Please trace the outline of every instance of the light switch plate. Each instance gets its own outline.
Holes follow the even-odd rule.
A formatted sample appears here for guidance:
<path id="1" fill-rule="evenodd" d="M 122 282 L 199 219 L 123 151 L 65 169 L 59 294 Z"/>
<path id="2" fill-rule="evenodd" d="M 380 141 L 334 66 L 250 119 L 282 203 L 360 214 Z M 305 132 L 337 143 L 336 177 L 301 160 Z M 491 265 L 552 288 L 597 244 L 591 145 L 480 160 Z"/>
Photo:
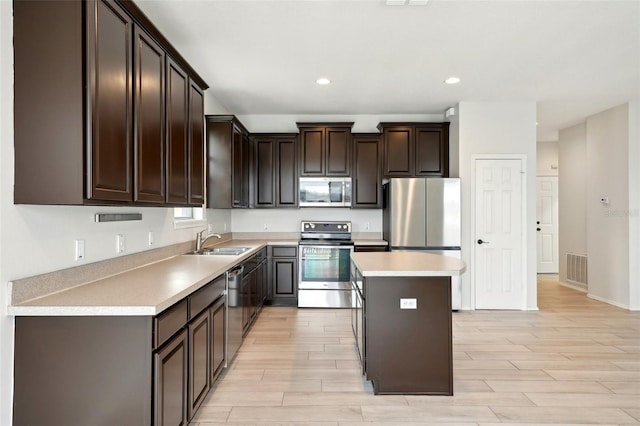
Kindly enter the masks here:
<path id="1" fill-rule="evenodd" d="M 401 298 L 400 301 L 400 309 L 417 309 L 417 299 L 415 298 Z"/>

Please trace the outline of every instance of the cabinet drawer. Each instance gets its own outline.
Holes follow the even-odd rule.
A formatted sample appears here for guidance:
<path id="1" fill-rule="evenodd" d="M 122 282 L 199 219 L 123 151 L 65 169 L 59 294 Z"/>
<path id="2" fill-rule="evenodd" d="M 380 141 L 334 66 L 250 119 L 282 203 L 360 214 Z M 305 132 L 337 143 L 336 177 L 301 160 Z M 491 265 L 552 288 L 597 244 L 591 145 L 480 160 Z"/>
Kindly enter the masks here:
<path id="1" fill-rule="evenodd" d="M 205 286 L 189 296 L 189 312 L 188 319 L 190 320 L 195 317 L 223 294 L 225 287 L 225 278 L 223 274 Z"/>
<path id="2" fill-rule="evenodd" d="M 154 320 L 154 340 L 153 345 L 155 349 L 162 345 L 165 341 L 179 330 L 184 327 L 187 321 L 187 299 L 183 299 L 159 315 Z"/>
<path id="3" fill-rule="evenodd" d="M 288 258 L 297 257 L 297 247 L 293 246 L 276 246 L 272 247 L 272 257 L 284 257 Z"/>

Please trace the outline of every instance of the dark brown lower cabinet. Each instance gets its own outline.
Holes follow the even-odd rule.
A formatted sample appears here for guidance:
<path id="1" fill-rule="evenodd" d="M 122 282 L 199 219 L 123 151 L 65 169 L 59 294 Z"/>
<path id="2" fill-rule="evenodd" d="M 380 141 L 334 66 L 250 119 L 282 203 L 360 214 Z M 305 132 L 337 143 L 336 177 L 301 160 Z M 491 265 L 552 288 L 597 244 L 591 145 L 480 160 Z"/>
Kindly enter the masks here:
<path id="1" fill-rule="evenodd" d="M 210 387 L 210 348 L 211 330 L 210 332 L 211 320 L 209 310 L 206 310 L 188 324 L 189 340 L 189 369 L 188 418 L 191 419 L 201 404 Z"/>
<path id="2" fill-rule="evenodd" d="M 352 325 L 357 346 L 366 379 L 372 381 L 374 394 L 406 394 L 453 395 L 452 317 L 450 277 L 364 277 L 356 268 L 352 268 L 352 283 L 361 286 L 360 297 L 352 312 Z M 398 309 L 404 298 L 409 305 Z"/>
<path id="3" fill-rule="evenodd" d="M 269 248 L 271 286 L 268 297 L 272 305 L 297 305 L 298 283 L 298 260 L 297 256 L 298 246 L 274 246 Z"/>
<path id="4" fill-rule="evenodd" d="M 70 317 L 18 316 L 15 320 L 15 339 L 13 425 L 148 425 L 152 423 L 152 354 L 150 350 L 152 343 L 152 317 L 90 317 L 74 316 Z M 183 371 L 178 368 L 177 373 L 179 383 Z"/>
<path id="5" fill-rule="evenodd" d="M 225 318 L 226 298 L 222 297 L 225 286 L 224 274 L 156 316 L 125 316 L 15 317 L 14 425 L 37 425 L 52 424 L 70 426 L 154 425 L 163 426 L 186 425 L 194 415 L 224 366 L 225 356 Z"/>
<path id="6" fill-rule="evenodd" d="M 188 374 L 187 370 L 188 362 L 188 335 L 186 330 L 182 330 L 179 334 L 163 347 L 154 353 L 154 425 L 161 426 L 187 425 L 187 390 Z"/>
<path id="7" fill-rule="evenodd" d="M 211 357 L 210 380 L 212 386 L 215 380 L 222 370 L 224 366 L 225 358 L 225 313 L 226 303 L 224 300 L 220 300 L 210 308 L 211 320 Z"/>

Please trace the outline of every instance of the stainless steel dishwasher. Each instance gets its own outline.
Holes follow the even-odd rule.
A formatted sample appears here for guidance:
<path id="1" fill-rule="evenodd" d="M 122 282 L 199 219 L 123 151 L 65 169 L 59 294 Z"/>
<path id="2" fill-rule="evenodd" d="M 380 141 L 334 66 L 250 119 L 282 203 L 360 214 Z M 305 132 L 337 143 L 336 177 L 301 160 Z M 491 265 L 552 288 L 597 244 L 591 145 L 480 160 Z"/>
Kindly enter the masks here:
<path id="1" fill-rule="evenodd" d="M 243 304 L 241 288 L 244 268 L 242 265 L 227 271 L 227 306 L 226 331 L 225 368 L 229 365 L 242 343 L 243 337 Z"/>

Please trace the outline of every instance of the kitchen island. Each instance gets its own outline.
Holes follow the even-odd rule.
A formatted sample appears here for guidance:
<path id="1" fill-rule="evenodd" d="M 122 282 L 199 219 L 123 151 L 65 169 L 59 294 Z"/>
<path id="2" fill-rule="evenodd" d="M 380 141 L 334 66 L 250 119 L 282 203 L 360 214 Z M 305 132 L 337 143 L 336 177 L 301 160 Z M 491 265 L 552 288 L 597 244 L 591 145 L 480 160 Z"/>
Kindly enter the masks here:
<path id="1" fill-rule="evenodd" d="M 396 251 L 392 252 L 352 253 L 351 277 L 353 292 L 352 326 L 364 375 L 367 379 L 372 381 L 375 394 L 414 394 L 453 395 L 451 277 L 459 275 L 465 270 L 466 264 L 458 259 L 429 253 Z"/>

